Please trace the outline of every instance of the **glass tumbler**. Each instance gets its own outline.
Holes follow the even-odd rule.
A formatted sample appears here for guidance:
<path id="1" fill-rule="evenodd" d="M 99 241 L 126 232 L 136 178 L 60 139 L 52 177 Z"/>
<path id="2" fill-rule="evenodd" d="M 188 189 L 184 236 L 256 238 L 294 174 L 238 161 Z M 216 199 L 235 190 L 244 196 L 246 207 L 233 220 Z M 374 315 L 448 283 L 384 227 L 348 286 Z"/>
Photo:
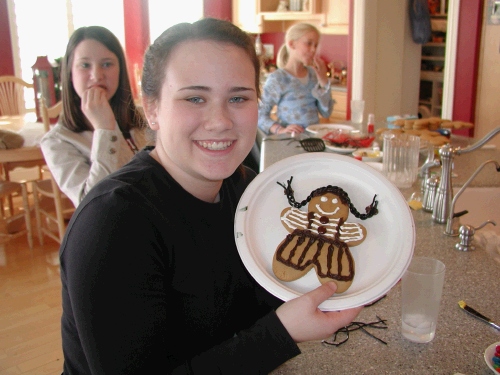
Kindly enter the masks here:
<path id="1" fill-rule="evenodd" d="M 399 134 L 391 132 L 385 132 L 383 135 L 383 167 L 382 172 L 393 184 L 399 188 L 410 188 L 417 179 L 418 175 L 418 169 L 420 146 L 420 137 L 403 133 Z"/>

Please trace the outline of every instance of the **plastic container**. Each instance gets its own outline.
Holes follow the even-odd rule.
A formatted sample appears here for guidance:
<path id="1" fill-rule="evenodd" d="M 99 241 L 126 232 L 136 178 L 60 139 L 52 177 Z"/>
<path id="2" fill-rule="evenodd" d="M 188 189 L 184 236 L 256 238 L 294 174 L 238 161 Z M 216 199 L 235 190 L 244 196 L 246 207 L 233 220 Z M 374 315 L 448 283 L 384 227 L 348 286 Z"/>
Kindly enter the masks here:
<path id="1" fill-rule="evenodd" d="M 367 132 L 370 136 L 371 135 L 375 132 L 375 119 L 374 114 L 370 113 L 368 116 L 367 128 Z"/>

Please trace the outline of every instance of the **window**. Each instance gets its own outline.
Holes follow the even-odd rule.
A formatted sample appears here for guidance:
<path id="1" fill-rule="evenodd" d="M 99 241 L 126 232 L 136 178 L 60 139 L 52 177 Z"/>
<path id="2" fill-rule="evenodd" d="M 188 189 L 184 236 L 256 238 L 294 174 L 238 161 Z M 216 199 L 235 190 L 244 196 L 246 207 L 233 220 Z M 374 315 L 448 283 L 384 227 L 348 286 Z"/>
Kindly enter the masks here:
<path id="1" fill-rule="evenodd" d="M 74 30 L 82 26 L 99 25 L 107 28 L 114 33 L 125 47 L 124 13 L 123 8 L 124 0 L 46 0 L 42 1 L 8 0 L 14 51 L 14 63 L 16 74 L 30 83 L 33 79 L 33 73 L 31 68 L 38 56 L 47 56 L 50 62 L 64 55 L 68 39 Z M 167 28 L 179 22 L 193 22 L 203 16 L 203 0 L 184 0 L 173 7 L 168 6 L 172 3 L 161 0 L 149 0 L 150 28 L 150 40 L 154 40 Z M 26 95 L 26 106 L 31 109 L 35 107 L 33 95 Z M 18 50 L 14 50 L 17 44 Z"/>
<path id="2" fill-rule="evenodd" d="M 14 63 L 16 74 L 21 75 L 23 79 L 29 82 L 33 81 L 33 73 L 31 68 L 38 56 L 47 56 L 50 62 L 64 55 L 69 37 L 76 28 L 88 25 L 102 25 L 111 30 L 124 44 L 123 9 L 123 0 L 50 0 L 38 1 L 12 0 L 10 18 L 16 20 L 11 24 L 17 26 L 12 34 L 17 37 L 19 51 L 13 53 L 18 58 Z M 34 108 L 35 104 L 32 95 L 26 95 L 26 108 Z"/>
<path id="3" fill-rule="evenodd" d="M 164 31 L 172 25 L 182 22 L 193 22 L 203 17 L 203 0 L 183 0 L 179 2 L 176 2 L 175 7 L 168 6 L 170 3 L 163 0 L 149 0 L 150 33 L 150 39 L 152 43 Z"/>

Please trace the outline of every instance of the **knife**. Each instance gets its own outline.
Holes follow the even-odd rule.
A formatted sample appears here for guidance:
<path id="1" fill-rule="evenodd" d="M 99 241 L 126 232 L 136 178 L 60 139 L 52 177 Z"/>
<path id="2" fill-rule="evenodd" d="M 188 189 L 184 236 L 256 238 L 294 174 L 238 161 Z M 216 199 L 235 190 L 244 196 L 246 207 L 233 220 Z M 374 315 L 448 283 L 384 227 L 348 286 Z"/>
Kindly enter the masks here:
<path id="1" fill-rule="evenodd" d="M 498 330 L 500 330 L 500 326 L 492 321 L 487 317 L 483 315 L 471 307 L 466 304 L 465 301 L 462 300 L 458 302 L 460 308 L 461 308 L 468 313 L 473 316 L 485 322 L 493 327 Z"/>

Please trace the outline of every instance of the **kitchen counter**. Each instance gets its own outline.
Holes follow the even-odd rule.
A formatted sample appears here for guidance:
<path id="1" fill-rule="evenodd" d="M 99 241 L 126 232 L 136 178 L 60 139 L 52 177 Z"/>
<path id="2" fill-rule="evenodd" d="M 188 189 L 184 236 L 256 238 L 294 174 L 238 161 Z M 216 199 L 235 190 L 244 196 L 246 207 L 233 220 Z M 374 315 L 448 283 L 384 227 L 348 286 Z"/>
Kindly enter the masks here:
<path id="1" fill-rule="evenodd" d="M 332 83 L 331 88 L 332 91 L 347 92 L 347 86 L 345 85 L 337 84 L 333 84 Z"/>
<path id="2" fill-rule="evenodd" d="M 468 375 L 486 375 L 491 373 L 484 360 L 484 351 L 490 344 L 500 341 L 500 332 L 466 313 L 457 304 L 461 300 L 500 324 L 500 265 L 483 249 L 479 247 L 474 251 L 462 252 L 455 249 L 458 238 L 444 235 L 445 225 L 434 223 L 429 212 L 412 210 L 416 231 L 416 241 L 414 256 L 427 256 L 439 259 L 446 264 L 445 282 L 435 338 L 432 342 L 425 344 L 414 343 L 401 336 L 401 288 L 399 283 L 392 288 L 384 299 L 364 309 L 355 321 L 366 322 L 376 321 L 380 318 L 387 320 L 388 330 L 366 329 L 387 343 L 383 344 L 360 330 L 351 333 L 349 341 L 338 347 L 326 346 L 319 341 L 307 342 L 299 344 L 302 353 L 273 371 L 272 375 L 291 374 L 435 374 L 451 375 L 458 373 Z M 455 158 L 453 187 L 461 186 L 483 161 L 490 159 L 500 161 L 500 150 L 484 148 Z M 500 174 L 488 166 L 477 175 L 471 186 L 500 186 Z M 285 147 L 287 141 L 273 142 L 273 151 L 281 150 L 281 156 L 288 152 Z M 420 183 L 419 179 L 411 189 L 400 190 L 406 199 L 414 192 L 419 190 Z M 264 159 L 270 155 L 269 145 L 266 155 L 262 155 Z"/>

